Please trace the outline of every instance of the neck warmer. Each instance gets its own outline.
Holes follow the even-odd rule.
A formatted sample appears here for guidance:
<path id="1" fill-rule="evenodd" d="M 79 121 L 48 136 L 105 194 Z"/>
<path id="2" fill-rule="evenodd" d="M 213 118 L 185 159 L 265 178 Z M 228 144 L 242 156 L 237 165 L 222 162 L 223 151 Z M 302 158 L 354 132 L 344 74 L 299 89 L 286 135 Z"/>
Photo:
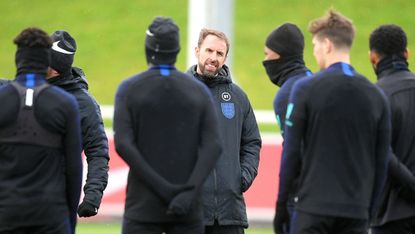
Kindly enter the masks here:
<path id="1" fill-rule="evenodd" d="M 278 59 L 272 60 L 267 60 L 263 61 L 263 65 L 269 78 L 271 82 L 280 87 L 281 87 L 288 78 L 293 75 L 309 71 L 305 66 L 303 59 L 301 55 L 295 56 L 282 57 Z"/>
<path id="2" fill-rule="evenodd" d="M 50 48 L 18 48 L 16 52 L 15 61 L 17 69 L 16 76 L 26 73 L 34 73 L 44 75 L 46 75 L 50 62 Z"/>
<path id="3" fill-rule="evenodd" d="M 404 57 L 400 56 L 392 55 L 394 56 L 388 56 L 381 59 L 374 69 L 378 79 L 382 77 L 390 74 L 397 71 L 401 71 L 404 70 L 409 71 L 408 67 L 408 63 Z"/>

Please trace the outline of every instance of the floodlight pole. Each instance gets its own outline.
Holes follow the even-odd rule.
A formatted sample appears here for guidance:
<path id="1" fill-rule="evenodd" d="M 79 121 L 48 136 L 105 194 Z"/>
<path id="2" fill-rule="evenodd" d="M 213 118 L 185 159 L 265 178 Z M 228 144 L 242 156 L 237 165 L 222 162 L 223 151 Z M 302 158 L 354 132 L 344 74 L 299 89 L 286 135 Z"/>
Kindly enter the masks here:
<path id="1" fill-rule="evenodd" d="M 187 68 L 197 63 L 195 55 L 195 49 L 196 48 L 200 30 L 205 27 L 215 29 L 224 32 L 230 41 L 230 49 L 226 63 L 232 72 L 232 47 L 233 43 L 234 19 L 234 0 L 189 0 L 188 5 L 188 39 L 187 62 Z"/>

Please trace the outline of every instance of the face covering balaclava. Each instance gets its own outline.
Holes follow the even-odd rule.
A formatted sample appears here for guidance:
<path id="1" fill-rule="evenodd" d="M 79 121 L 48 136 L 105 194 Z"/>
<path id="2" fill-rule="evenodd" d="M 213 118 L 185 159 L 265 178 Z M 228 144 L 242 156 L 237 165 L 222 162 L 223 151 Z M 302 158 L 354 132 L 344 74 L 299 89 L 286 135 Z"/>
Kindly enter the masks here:
<path id="1" fill-rule="evenodd" d="M 280 55 L 279 59 L 272 60 L 268 60 L 262 61 L 268 76 L 273 83 L 280 86 L 288 79 L 287 74 L 288 74 L 300 68 L 305 68 L 302 53 L 303 55 L 304 43 L 304 37 L 300 30 L 296 25 L 289 23 L 285 23 L 272 31 L 266 39 L 265 46 L 272 50 Z"/>
<path id="2" fill-rule="evenodd" d="M 269 78 L 271 82 L 280 87 L 282 86 L 284 82 L 288 79 L 289 74 L 295 72 L 293 71 L 298 71 L 298 73 L 307 71 L 303 59 L 301 55 L 296 56 L 282 57 L 278 59 L 271 60 L 267 60 L 263 61 L 263 65 Z"/>

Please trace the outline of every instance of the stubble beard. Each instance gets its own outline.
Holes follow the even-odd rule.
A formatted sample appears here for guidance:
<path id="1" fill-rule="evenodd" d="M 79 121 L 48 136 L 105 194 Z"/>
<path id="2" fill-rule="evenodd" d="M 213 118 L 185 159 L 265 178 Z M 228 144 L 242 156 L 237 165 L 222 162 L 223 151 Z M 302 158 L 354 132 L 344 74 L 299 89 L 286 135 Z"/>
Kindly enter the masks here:
<path id="1" fill-rule="evenodd" d="M 208 79 L 212 79 L 216 78 L 217 75 L 220 69 L 221 68 L 218 68 L 217 64 L 214 63 L 215 67 L 216 65 L 216 70 L 214 71 L 209 71 L 205 69 L 205 66 L 209 63 L 207 62 L 203 64 L 200 63 L 198 64 L 199 68 L 202 73 L 202 77 L 203 76 Z"/>

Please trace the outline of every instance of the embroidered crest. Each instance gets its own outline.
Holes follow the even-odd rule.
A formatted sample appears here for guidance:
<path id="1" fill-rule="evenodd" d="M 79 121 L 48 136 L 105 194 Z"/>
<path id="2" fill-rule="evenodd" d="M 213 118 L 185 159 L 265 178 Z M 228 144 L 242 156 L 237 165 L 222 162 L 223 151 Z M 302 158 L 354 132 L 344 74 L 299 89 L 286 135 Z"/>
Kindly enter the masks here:
<path id="1" fill-rule="evenodd" d="M 221 98 L 225 101 L 230 101 L 231 100 L 231 96 L 229 92 L 224 92 L 221 94 Z"/>
<path id="2" fill-rule="evenodd" d="M 226 118 L 231 119 L 235 116 L 235 108 L 234 103 L 228 102 L 226 103 L 221 103 L 221 107 L 222 111 L 223 114 Z"/>

